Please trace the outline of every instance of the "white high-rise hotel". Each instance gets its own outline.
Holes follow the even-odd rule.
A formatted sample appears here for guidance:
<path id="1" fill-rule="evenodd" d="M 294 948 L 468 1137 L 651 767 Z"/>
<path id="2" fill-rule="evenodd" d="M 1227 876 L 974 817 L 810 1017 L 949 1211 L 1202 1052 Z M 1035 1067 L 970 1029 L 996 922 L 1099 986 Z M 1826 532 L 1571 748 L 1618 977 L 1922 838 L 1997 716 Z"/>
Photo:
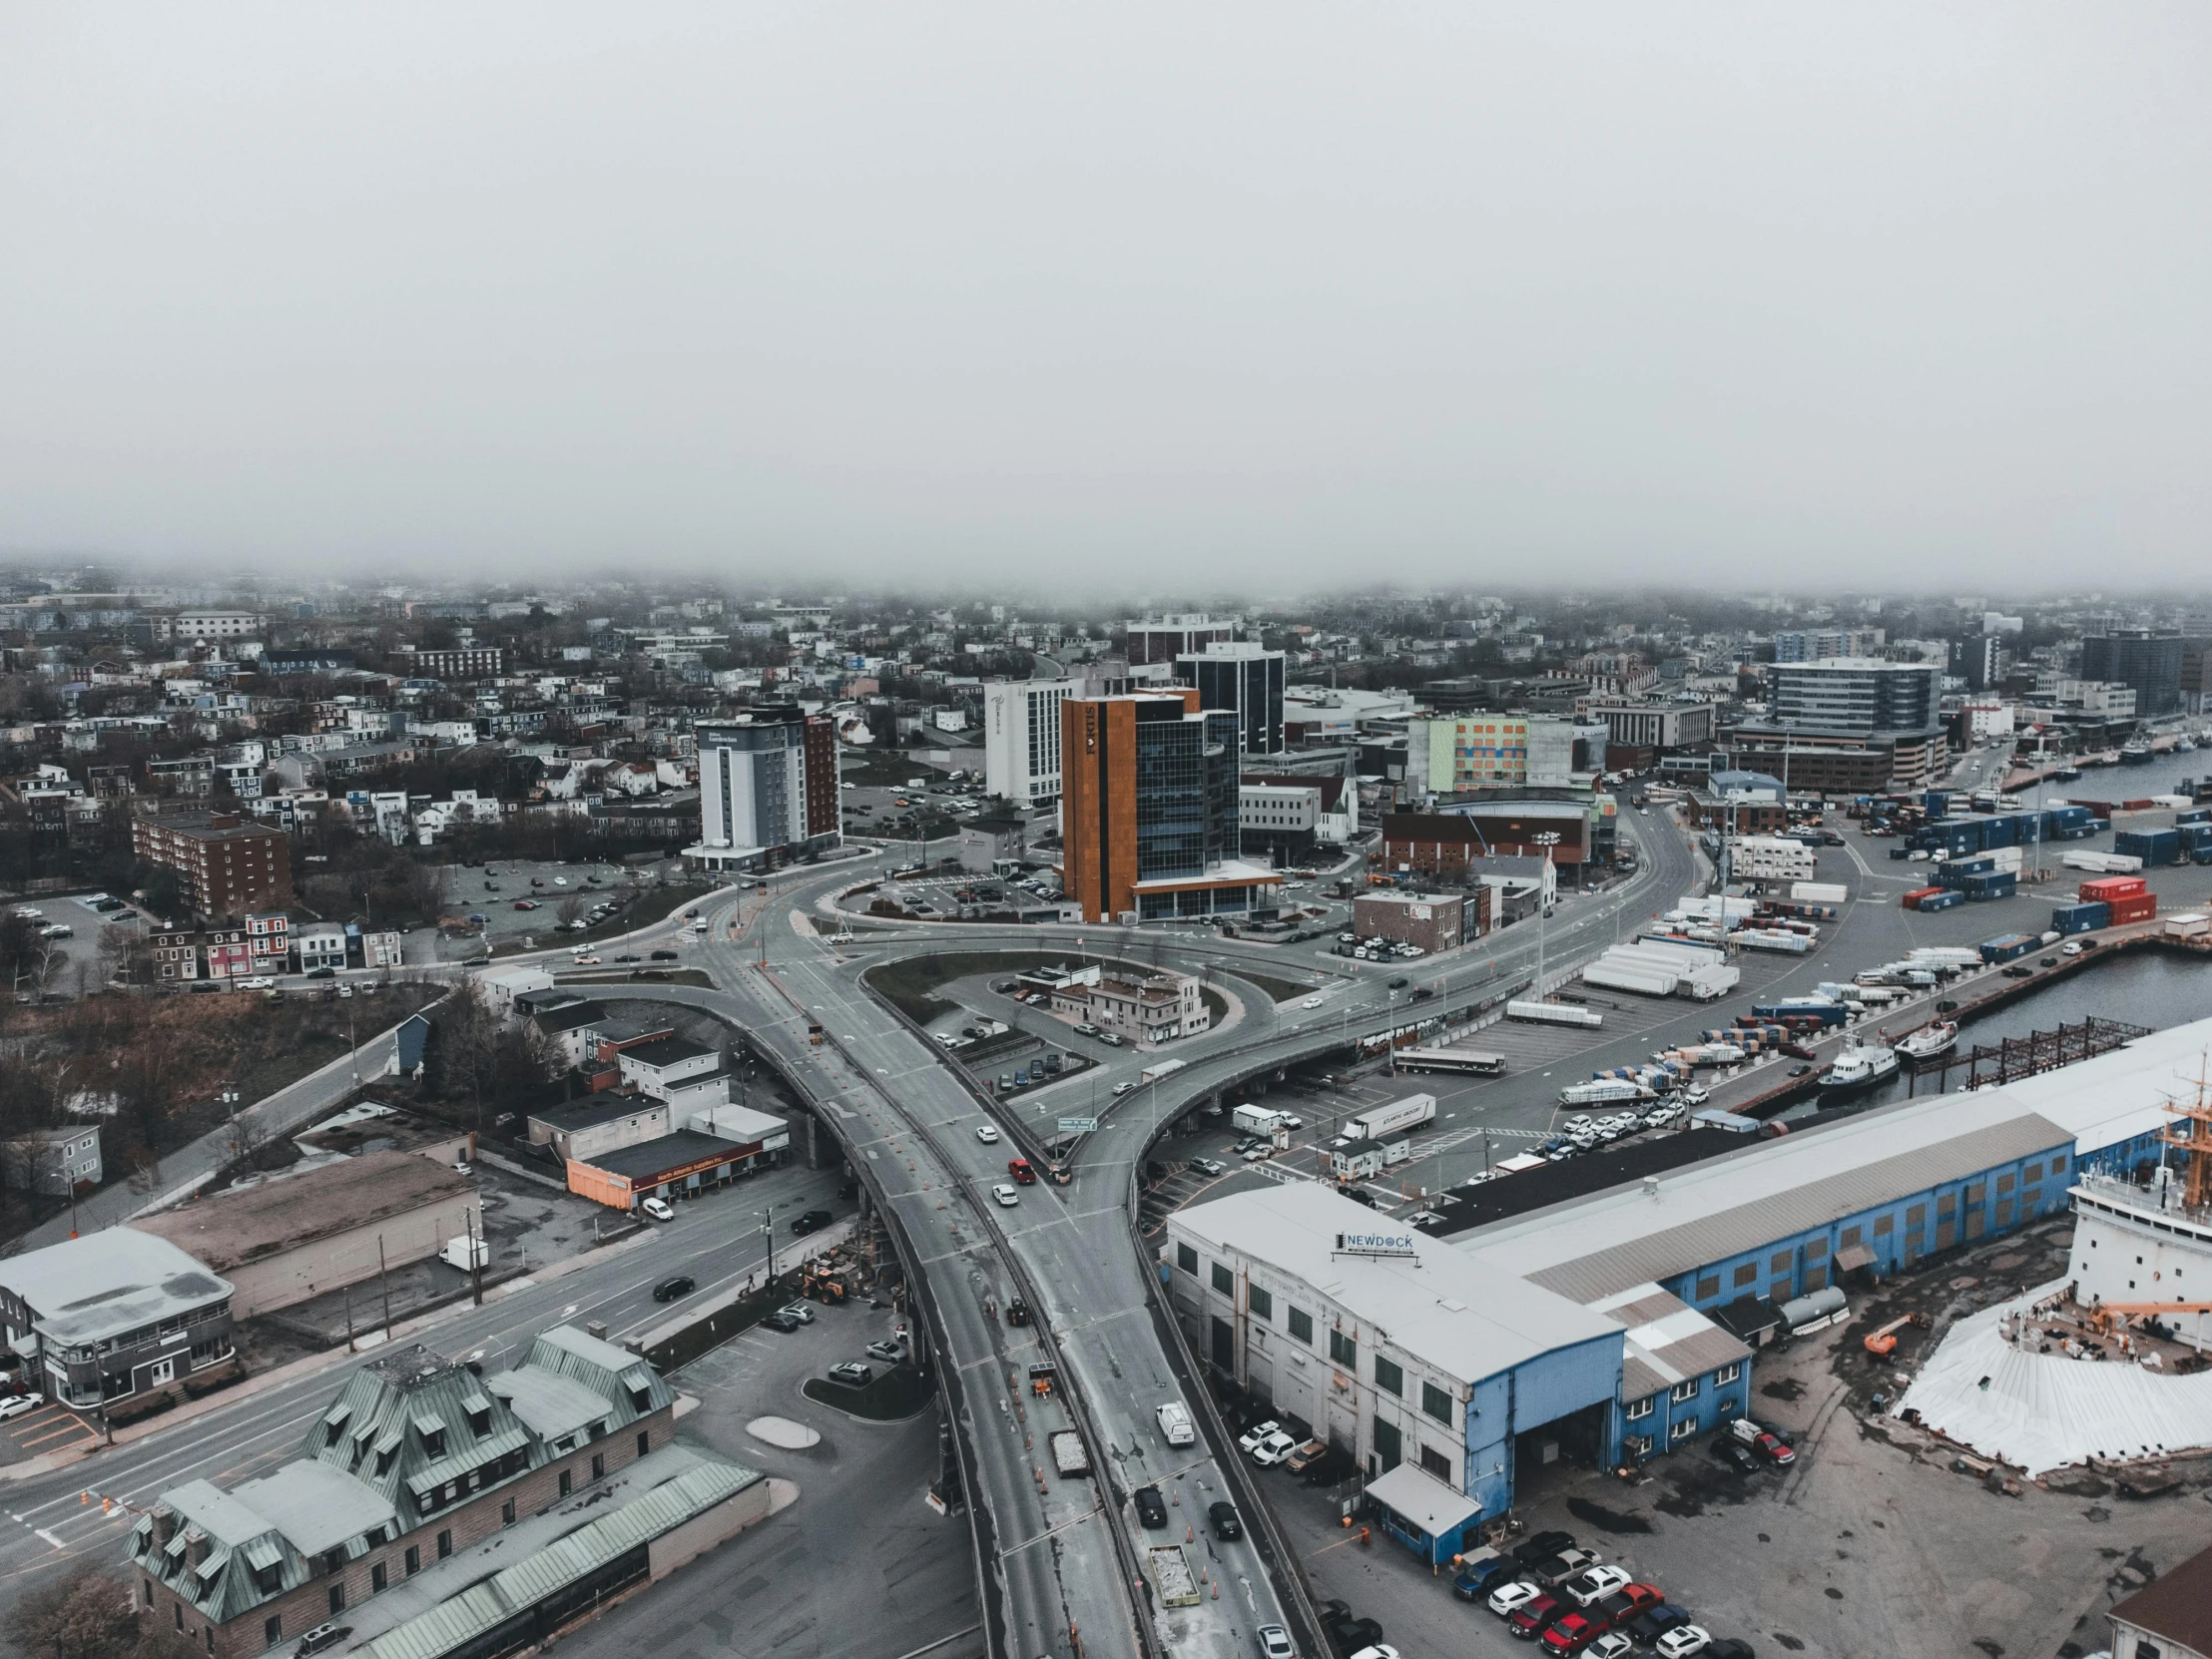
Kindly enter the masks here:
<path id="1" fill-rule="evenodd" d="M 985 687 L 985 780 L 988 793 L 1013 803 L 1033 806 L 1050 805 L 1061 796 L 1061 703 L 1076 688 L 1073 681 L 998 682 Z"/>

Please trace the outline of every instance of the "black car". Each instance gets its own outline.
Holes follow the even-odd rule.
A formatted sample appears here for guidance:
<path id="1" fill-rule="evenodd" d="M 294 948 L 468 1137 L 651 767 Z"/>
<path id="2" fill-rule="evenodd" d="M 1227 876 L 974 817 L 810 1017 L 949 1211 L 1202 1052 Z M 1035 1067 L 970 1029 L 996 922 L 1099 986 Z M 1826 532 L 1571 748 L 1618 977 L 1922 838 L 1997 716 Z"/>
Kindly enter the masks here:
<path id="1" fill-rule="evenodd" d="M 650 959 L 658 961 L 665 960 L 679 960 L 679 952 L 669 949 L 656 949 L 650 953 Z"/>
<path id="2" fill-rule="evenodd" d="M 2032 977 L 2033 969 L 2023 964 L 2015 964 L 2004 967 L 2003 972 L 2004 976 L 2017 979 Z"/>
<path id="3" fill-rule="evenodd" d="M 682 1275 L 669 1278 L 656 1285 L 653 1291 L 653 1299 L 658 1303 L 665 1303 L 693 1293 L 696 1289 L 696 1283 L 691 1277 Z"/>
<path id="4" fill-rule="evenodd" d="M 1662 1634 L 1679 1625 L 1693 1622 L 1694 1616 L 1688 1608 L 1673 1603 L 1661 1603 L 1642 1612 L 1620 1627 L 1638 1647 L 1653 1648 Z"/>
<path id="5" fill-rule="evenodd" d="M 763 1318 L 759 1324 L 785 1334 L 794 1333 L 802 1329 L 803 1322 L 788 1313 L 779 1311 Z"/>
<path id="6" fill-rule="evenodd" d="M 1713 1642 L 1703 1650 L 1706 1659 L 1756 1659 L 1755 1651 L 1751 1644 L 1736 1638 L 1724 1638 Z"/>
<path id="7" fill-rule="evenodd" d="M 1800 1064 L 1790 1068 L 1788 1076 L 1792 1078 L 1801 1078 L 1811 1074 L 1815 1067 L 1809 1064 Z"/>
<path id="8" fill-rule="evenodd" d="M 1510 1551 L 1512 1558 L 1521 1565 L 1527 1565 L 1561 1553 L 1576 1546 L 1574 1534 L 1561 1530 L 1552 1530 L 1537 1534 L 1522 1541 Z"/>
<path id="9" fill-rule="evenodd" d="M 1168 1517 L 1166 1504 L 1158 1487 L 1153 1484 L 1136 1488 L 1133 1497 L 1140 1524 L 1147 1528 L 1158 1528 L 1166 1526 Z"/>
<path id="10" fill-rule="evenodd" d="M 1402 975 L 1388 980 L 1386 989 L 1397 990 L 1406 988 L 1410 980 Z"/>
<path id="11" fill-rule="evenodd" d="M 304 977 L 311 979 L 330 979 L 335 977 L 335 969 L 329 966 L 321 966 L 305 972 Z"/>
<path id="12" fill-rule="evenodd" d="M 791 1230 L 794 1235 L 805 1235 L 810 1234 L 829 1224 L 832 1218 L 830 1212 L 817 1209 L 805 1212 L 793 1222 Z"/>
<path id="13" fill-rule="evenodd" d="M 1242 1537 L 1241 1521 L 1233 1505 L 1226 1501 L 1216 1501 L 1209 1506 L 1208 1517 L 1217 1538 L 1226 1541 Z"/>
<path id="14" fill-rule="evenodd" d="M 1760 1465 L 1758 1457 L 1751 1448 L 1730 1434 L 1723 1433 L 1712 1439 L 1711 1454 L 1739 1474 L 1748 1474 L 1757 1470 Z"/>
<path id="15" fill-rule="evenodd" d="M 1504 1584 L 1521 1576 L 1522 1564 L 1509 1558 L 1488 1561 L 1464 1570 L 1455 1576 L 1452 1583 L 1452 1593 L 1461 1600 L 1486 1601 L 1487 1596 Z"/>
<path id="16" fill-rule="evenodd" d="M 1382 1643 L 1384 1631 L 1378 1621 L 1372 1618 L 1355 1618 L 1348 1615 L 1335 1620 L 1324 1619 L 1324 1632 L 1341 1655 L 1349 1656 Z"/>
<path id="17" fill-rule="evenodd" d="M 614 960 L 620 963 L 633 963 L 642 960 L 639 956 L 633 953 L 617 954 Z"/>

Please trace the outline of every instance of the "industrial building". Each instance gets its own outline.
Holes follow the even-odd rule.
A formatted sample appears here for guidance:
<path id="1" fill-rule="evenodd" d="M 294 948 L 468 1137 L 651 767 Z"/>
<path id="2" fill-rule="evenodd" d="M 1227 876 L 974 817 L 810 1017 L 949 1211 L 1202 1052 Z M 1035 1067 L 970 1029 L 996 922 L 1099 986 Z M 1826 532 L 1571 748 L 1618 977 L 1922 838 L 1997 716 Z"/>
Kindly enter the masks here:
<path id="1" fill-rule="evenodd" d="M 1446 879 L 1480 873 L 1492 859 L 1546 855 L 1570 876 L 1599 855 L 1598 831 L 1592 807 L 1578 802 L 1522 802 L 1472 805 L 1440 812 L 1383 814 L 1382 821 L 1382 856 L 1383 868 Z"/>
<path id="2" fill-rule="evenodd" d="M 449 1240 L 483 1232 L 475 1187 L 444 1163 L 406 1151 L 376 1151 L 271 1177 L 133 1220 L 128 1227 L 170 1242 L 233 1286 L 232 1316 L 243 1320 L 376 1277 L 379 1271 L 433 1258 Z"/>
<path id="3" fill-rule="evenodd" d="M 661 1138 L 676 1127 L 668 1102 L 654 1097 L 603 1091 L 582 1099 L 536 1110 L 527 1118 L 529 1142 L 549 1147 L 562 1160 L 590 1161 L 599 1155 Z"/>
<path id="4" fill-rule="evenodd" d="M 710 1188 L 725 1185 L 772 1161 L 764 1142 L 737 1143 L 684 1128 L 655 1139 L 599 1153 L 588 1159 L 570 1158 L 566 1164 L 570 1192 L 627 1213 L 646 1199 L 683 1200 Z"/>
<path id="5" fill-rule="evenodd" d="M 1488 931 L 1492 889 L 1484 884 L 1469 892 L 1427 893 L 1394 890 L 1363 893 L 1354 900 L 1353 929 L 1362 939 L 1375 938 L 1412 945 L 1431 955 L 1473 941 Z"/>
<path id="6" fill-rule="evenodd" d="M 1745 1411 L 1755 1344 L 1777 1325 L 1777 1306 L 1829 1287 L 1883 1277 L 1951 1247 L 2010 1232 L 2066 1208 L 2075 1136 L 2001 1090 L 1882 1109 L 1441 1237 L 1399 1229 L 1344 1196 L 1295 1183 L 1198 1205 L 1168 1218 L 1173 1302 L 1202 1358 L 1353 1455 L 1374 1480 L 1405 1467 L 1380 1497 L 1391 1534 L 1433 1560 L 1446 1557 L 1477 1522 L 1513 1507 L 1519 1483 L 1557 1459 L 1609 1464 L 1657 1455 Z"/>

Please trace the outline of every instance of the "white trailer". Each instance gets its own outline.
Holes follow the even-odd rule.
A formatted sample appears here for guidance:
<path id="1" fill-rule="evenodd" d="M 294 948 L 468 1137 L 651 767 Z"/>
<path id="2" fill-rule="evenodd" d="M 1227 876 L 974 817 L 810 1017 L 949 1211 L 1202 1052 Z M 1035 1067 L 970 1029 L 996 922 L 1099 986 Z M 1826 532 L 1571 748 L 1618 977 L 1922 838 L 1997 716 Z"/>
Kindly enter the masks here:
<path id="1" fill-rule="evenodd" d="M 1670 996 L 1678 989 L 1679 976 L 1671 970 L 1658 967 L 1643 967 L 1601 958 L 1582 970 L 1580 977 L 1583 983 L 1590 986 L 1652 996 Z"/>
<path id="2" fill-rule="evenodd" d="M 1140 1082 L 1150 1084 L 1184 1068 L 1186 1064 L 1185 1060 L 1172 1058 L 1155 1062 L 1141 1071 Z"/>
<path id="3" fill-rule="evenodd" d="M 1245 1103 L 1234 1108 L 1231 1115 L 1232 1127 L 1260 1135 L 1272 1135 L 1277 1129 L 1290 1127 L 1290 1115 L 1284 1112 Z"/>
<path id="4" fill-rule="evenodd" d="M 1506 1004 L 1508 1018 L 1534 1022 L 1592 1028 L 1601 1026 L 1604 1020 L 1598 1012 L 1578 1005 L 1536 1000 L 1512 1000 Z"/>
<path id="5" fill-rule="evenodd" d="M 1830 903 L 1842 903 L 1849 900 L 1848 884 L 1813 881 L 1799 881 L 1792 884 L 1790 898 L 1795 901 Z"/>
<path id="6" fill-rule="evenodd" d="M 1342 1139 L 1381 1139 L 1394 1132 L 1406 1131 L 1435 1120 L 1436 1100 L 1432 1094 L 1418 1093 L 1387 1104 L 1370 1109 L 1342 1122 L 1339 1133 Z"/>
<path id="7" fill-rule="evenodd" d="M 2070 850 L 2060 853 L 2060 861 L 2063 866 L 2100 874 L 2133 873 L 2141 870 L 2144 864 L 2139 856 L 2083 850 Z"/>

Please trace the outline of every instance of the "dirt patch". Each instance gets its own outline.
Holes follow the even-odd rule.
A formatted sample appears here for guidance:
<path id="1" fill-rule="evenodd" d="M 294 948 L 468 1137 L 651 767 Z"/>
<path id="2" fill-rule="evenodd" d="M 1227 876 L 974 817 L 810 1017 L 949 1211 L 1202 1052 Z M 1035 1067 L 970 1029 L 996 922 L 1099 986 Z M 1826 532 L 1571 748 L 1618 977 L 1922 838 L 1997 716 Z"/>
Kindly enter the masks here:
<path id="1" fill-rule="evenodd" d="M 1649 1519 L 1640 1514 L 1615 1510 L 1584 1497 L 1574 1496 L 1569 1499 L 1567 1506 L 1571 1514 L 1602 1531 L 1612 1534 L 1647 1534 L 1654 1530 Z"/>
<path id="2" fill-rule="evenodd" d="M 1786 1376 L 1763 1383 L 1760 1390 L 1763 1397 L 1787 1401 L 1795 1401 L 1805 1396 L 1807 1390 L 1803 1381 L 1794 1376 Z"/>

